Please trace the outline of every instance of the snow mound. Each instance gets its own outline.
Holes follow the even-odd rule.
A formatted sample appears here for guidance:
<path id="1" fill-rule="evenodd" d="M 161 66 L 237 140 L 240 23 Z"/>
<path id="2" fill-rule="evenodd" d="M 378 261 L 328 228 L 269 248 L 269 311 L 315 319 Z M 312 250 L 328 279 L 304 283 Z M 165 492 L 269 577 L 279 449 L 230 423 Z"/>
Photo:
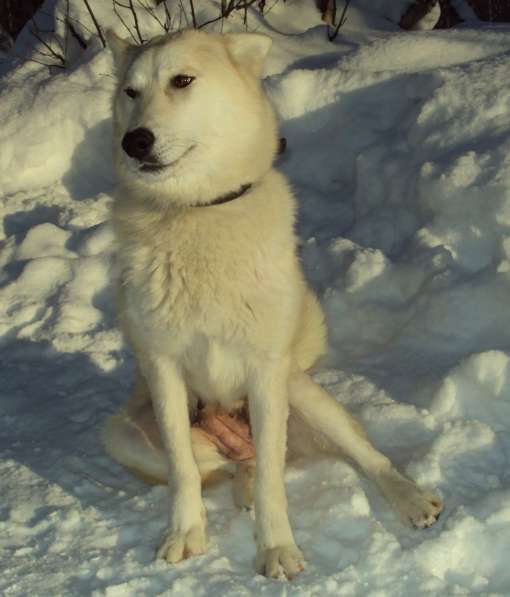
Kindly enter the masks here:
<path id="1" fill-rule="evenodd" d="M 438 419 L 449 421 L 463 418 L 481 421 L 489 425 L 496 431 L 510 431 L 509 425 L 510 419 L 510 358 L 508 354 L 498 351 L 488 351 L 483 353 L 469 356 L 445 376 L 430 405 L 430 410 Z"/>
<path id="2" fill-rule="evenodd" d="M 3 194 L 11 194 L 21 189 L 28 190 L 37 189 L 61 180 L 69 185 L 70 191 L 77 200 L 89 192 L 98 191 L 101 183 L 111 186 L 113 182 L 111 157 L 108 149 L 111 143 L 111 122 L 110 117 L 113 82 L 111 75 L 111 58 L 103 51 L 76 70 L 52 77 L 45 76 L 44 71 L 30 77 L 23 77 L 16 71 L 5 79 L 5 87 L 0 96 L 0 120 L 2 124 L 0 142 L 4 149 L 0 156 L 0 176 Z M 77 189 L 72 178 L 79 171 L 81 184 Z"/>

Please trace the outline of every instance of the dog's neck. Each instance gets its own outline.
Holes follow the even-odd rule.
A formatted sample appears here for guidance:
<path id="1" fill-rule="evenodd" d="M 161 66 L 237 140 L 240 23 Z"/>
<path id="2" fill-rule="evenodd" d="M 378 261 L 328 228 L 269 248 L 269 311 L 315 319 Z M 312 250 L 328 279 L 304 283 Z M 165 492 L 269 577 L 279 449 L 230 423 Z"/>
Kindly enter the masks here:
<path id="1" fill-rule="evenodd" d="M 241 186 L 239 190 L 224 194 L 211 201 L 204 203 L 194 204 L 193 207 L 207 207 L 211 206 L 218 205 L 232 201 L 244 195 L 248 191 L 252 188 L 252 184 L 248 183 Z"/>
<path id="2" fill-rule="evenodd" d="M 248 183 L 242 185 L 239 190 L 227 193 L 218 197 L 217 198 L 205 203 L 201 203 L 192 205 L 194 207 L 206 207 L 223 204 L 234 200 L 240 197 L 252 188 L 253 184 L 252 183 Z M 277 153 L 278 155 L 282 155 L 286 150 L 287 146 L 287 142 L 286 138 L 280 138 Z"/>

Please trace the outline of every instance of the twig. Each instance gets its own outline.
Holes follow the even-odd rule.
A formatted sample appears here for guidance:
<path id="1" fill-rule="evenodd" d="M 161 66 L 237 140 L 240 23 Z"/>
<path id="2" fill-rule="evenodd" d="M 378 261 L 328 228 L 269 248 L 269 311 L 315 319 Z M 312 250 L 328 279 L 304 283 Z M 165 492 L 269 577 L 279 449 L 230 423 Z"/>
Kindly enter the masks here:
<path id="1" fill-rule="evenodd" d="M 64 69 L 66 68 L 64 64 L 49 64 L 45 62 L 40 61 L 32 57 L 22 56 L 24 55 L 19 54 L 13 50 L 11 48 L 10 53 L 10 54 L 23 61 L 26 61 L 33 62 L 46 67 L 49 68 L 57 68 Z"/>
<path id="2" fill-rule="evenodd" d="M 105 49 L 106 46 L 106 42 L 104 36 L 100 27 L 92 10 L 88 1 L 89 0 L 83 0 L 84 3 L 87 9 L 96 29 L 101 40 L 102 44 Z"/>
<path id="3" fill-rule="evenodd" d="M 68 20 L 67 25 L 67 26 L 71 35 L 75 38 L 82 49 L 86 49 L 87 48 L 87 44 L 75 29 L 71 22 L 69 21 Z"/>
<path id="4" fill-rule="evenodd" d="M 135 9 L 133 4 L 133 0 L 129 0 L 129 6 L 131 11 L 133 15 L 133 18 L 135 30 L 138 36 L 140 44 L 144 44 L 144 40 L 141 34 L 138 21 L 138 17 Z"/>
<path id="5" fill-rule="evenodd" d="M 221 6 L 220 15 L 202 23 L 198 25 L 198 30 L 208 25 L 213 23 L 224 19 L 229 17 L 234 11 L 239 10 L 244 10 L 246 15 L 246 11 L 254 4 L 261 1 L 259 0 L 230 0 L 227 5 L 226 0 L 222 0 Z"/>
<path id="6" fill-rule="evenodd" d="M 331 32 L 329 24 L 327 29 L 328 37 L 329 41 L 333 41 L 337 36 L 341 27 L 344 25 L 347 19 L 346 16 L 347 11 L 352 0 L 345 0 L 345 4 L 339 21 L 334 30 L 332 34 Z M 335 19 L 336 16 L 336 0 L 334 0 L 334 6 L 333 13 Z M 332 22 L 334 23 L 334 18 Z"/>
<path id="7" fill-rule="evenodd" d="M 139 5 L 153 18 L 164 31 L 168 31 L 164 22 L 162 22 L 152 8 L 147 5 L 142 1 L 144 0 L 137 0 Z"/>
<path id="8" fill-rule="evenodd" d="M 64 28 L 64 54 L 67 58 L 68 54 L 68 50 L 69 32 L 69 17 L 70 3 L 69 5 L 70 0 L 66 0 L 66 4 L 65 21 L 66 24 Z"/>
<path id="9" fill-rule="evenodd" d="M 170 31 L 172 24 L 172 20 L 167 4 L 166 0 L 164 0 L 163 3 L 165 14 L 165 29 L 167 32 Z"/>
<path id="10" fill-rule="evenodd" d="M 220 16 L 213 18 L 198 25 L 198 29 L 200 29 L 208 25 L 223 19 L 224 18 L 222 14 L 220 14 Z"/>
<path id="11" fill-rule="evenodd" d="M 181 28 L 182 16 L 183 15 L 186 22 L 186 26 L 189 26 L 188 17 L 187 12 L 183 4 L 183 0 L 179 0 L 180 8 L 180 15 L 179 28 Z"/>
<path id="12" fill-rule="evenodd" d="M 49 55 L 39 52 L 43 55 L 46 55 L 50 57 L 52 56 L 59 61 L 60 61 L 63 66 L 65 66 L 65 57 L 61 54 L 55 51 L 48 42 L 46 42 L 40 34 L 42 33 L 36 22 L 34 18 L 32 18 L 31 21 L 32 26 L 30 30 L 31 34 L 41 43 L 46 47 L 50 54 Z"/>
<path id="13" fill-rule="evenodd" d="M 39 12 L 43 15 L 53 18 L 53 17 L 58 21 L 64 23 L 66 22 L 64 18 L 57 16 L 59 15 L 54 15 L 51 13 L 41 10 L 37 11 Z M 77 19 L 73 17 L 69 16 L 68 19 L 70 21 L 74 21 L 89 33 L 93 34 L 94 32 L 83 23 L 81 22 Z"/>
<path id="14" fill-rule="evenodd" d="M 194 6 L 193 0 L 189 0 L 190 7 L 191 11 L 193 26 L 194 29 L 198 29 L 197 24 Z"/>
<path id="15" fill-rule="evenodd" d="M 132 38 L 136 45 L 138 43 L 136 38 L 130 28 L 125 21 L 117 9 L 117 5 L 120 4 L 116 1 L 118 0 L 113 0 L 113 6 L 114 12 L 115 14 L 122 24 Z"/>

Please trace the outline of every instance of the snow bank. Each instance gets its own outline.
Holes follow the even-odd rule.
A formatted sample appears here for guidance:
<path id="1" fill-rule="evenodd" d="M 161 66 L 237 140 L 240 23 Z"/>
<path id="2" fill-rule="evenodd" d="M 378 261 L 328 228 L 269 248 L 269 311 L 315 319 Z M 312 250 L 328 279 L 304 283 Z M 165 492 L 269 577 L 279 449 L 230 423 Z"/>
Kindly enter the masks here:
<path id="1" fill-rule="evenodd" d="M 78 199 L 88 192 L 100 190 L 99 184 L 107 184 L 111 187 L 113 181 L 110 154 L 111 125 L 110 120 L 111 92 L 113 85 L 111 74 L 111 59 L 104 51 L 73 72 L 51 75 L 44 71 L 22 78 L 17 71 L 6 79 L 4 89 L 0 96 L 0 119 L 2 126 L 0 141 L 2 148 L 0 156 L 0 178 L 2 182 L 2 191 L 6 194 L 14 193 L 20 189 L 29 190 L 38 189 L 60 180 L 69 184 L 71 193 Z M 77 189 L 74 174 L 79 172 L 80 182 Z M 88 188 L 87 179 L 94 181 L 95 188 Z"/>
<path id="2" fill-rule="evenodd" d="M 430 410 L 434 415 L 442 420 L 449 421 L 461 418 L 474 419 L 484 422 L 496 431 L 502 431 L 506 429 L 506 423 L 509 419 L 510 411 L 510 357 L 505 353 L 498 351 L 489 351 L 469 356 L 444 377 L 431 403 Z"/>

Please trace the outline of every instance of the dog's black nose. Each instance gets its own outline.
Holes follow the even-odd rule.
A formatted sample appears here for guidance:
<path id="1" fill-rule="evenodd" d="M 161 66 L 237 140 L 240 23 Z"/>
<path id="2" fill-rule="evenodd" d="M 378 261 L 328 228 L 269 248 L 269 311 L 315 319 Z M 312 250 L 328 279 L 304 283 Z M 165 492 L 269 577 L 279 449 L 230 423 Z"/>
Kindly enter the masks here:
<path id="1" fill-rule="evenodd" d="M 143 128 L 138 128 L 128 133 L 123 137 L 122 146 L 124 150 L 129 156 L 138 160 L 142 160 L 148 157 L 153 147 L 155 140 L 155 136 L 149 129 Z"/>

